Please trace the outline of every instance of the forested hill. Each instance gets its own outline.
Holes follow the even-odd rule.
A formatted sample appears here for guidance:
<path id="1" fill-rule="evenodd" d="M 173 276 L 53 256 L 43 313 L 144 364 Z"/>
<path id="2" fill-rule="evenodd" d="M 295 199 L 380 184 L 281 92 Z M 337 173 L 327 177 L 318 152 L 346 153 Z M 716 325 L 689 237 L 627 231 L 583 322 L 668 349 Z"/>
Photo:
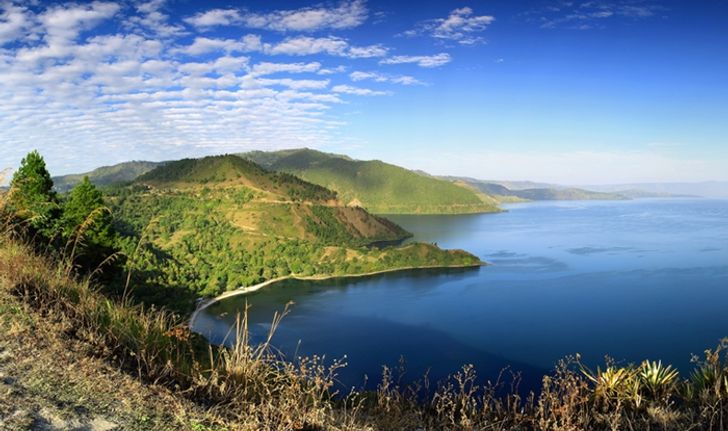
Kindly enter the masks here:
<path id="1" fill-rule="evenodd" d="M 78 174 L 73 174 L 53 177 L 54 187 L 61 192 L 69 190 L 75 185 L 81 182 L 86 175 L 92 183 L 99 186 L 103 186 L 133 181 L 138 177 L 164 163 L 163 162 L 135 161 L 131 161 L 109 166 L 100 167 L 89 172 Z"/>
<path id="2" fill-rule="evenodd" d="M 342 202 L 353 205 L 360 205 L 373 213 L 388 214 L 447 214 L 493 212 L 500 211 L 495 200 L 468 187 L 425 175 L 377 160 L 369 161 L 354 160 L 345 156 L 320 152 L 308 149 L 297 149 L 272 152 L 256 151 L 239 155 L 272 170 L 286 172 L 296 175 L 308 181 L 336 191 Z"/>
<path id="3" fill-rule="evenodd" d="M 208 295 L 286 275 L 346 275 L 408 267 L 478 264 L 477 257 L 459 251 L 446 251 L 429 244 L 416 244 L 379 250 L 365 246 L 372 242 L 400 240 L 410 236 L 405 230 L 388 220 L 371 214 L 361 207 L 342 205 L 336 198 L 336 193 L 286 173 L 270 172 L 251 162 L 232 155 L 169 162 L 139 177 L 132 184 L 109 189 L 107 193 L 118 231 L 129 240 L 125 252 L 136 254 L 139 282 L 145 285 L 159 285 L 159 289 L 147 290 L 164 295 L 164 287 L 177 287 Z M 134 252 L 138 240 L 147 245 L 141 252 Z"/>

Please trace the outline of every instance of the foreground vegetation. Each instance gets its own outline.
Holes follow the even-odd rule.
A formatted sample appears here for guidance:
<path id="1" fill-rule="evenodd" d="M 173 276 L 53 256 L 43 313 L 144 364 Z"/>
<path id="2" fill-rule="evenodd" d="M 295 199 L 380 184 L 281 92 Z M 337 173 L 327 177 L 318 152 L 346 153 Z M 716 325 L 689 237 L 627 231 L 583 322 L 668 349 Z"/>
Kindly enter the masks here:
<path id="1" fill-rule="evenodd" d="M 90 427 L 90 423 L 119 425 L 126 429 L 359 430 L 724 430 L 728 424 L 728 339 L 696 361 L 694 373 L 684 379 L 670 366 L 652 362 L 623 366 L 610 363 L 594 371 L 580 362 L 578 355 L 560 362 L 553 374 L 544 377 L 539 393 L 525 396 L 518 391 L 516 375 L 483 382 L 469 365 L 442 382 L 419 381 L 410 385 L 400 384 L 399 374 L 385 367 L 376 390 L 341 392 L 335 377 L 343 362 L 325 362 L 320 358 L 281 358 L 269 343 L 250 344 L 245 315 L 240 316 L 235 345 L 231 348 L 210 346 L 188 329 L 183 318 L 128 295 L 114 295 L 103 283 L 105 273 L 78 264 L 76 256 L 87 256 L 88 247 L 101 247 L 113 235 L 103 211 L 94 208 L 78 227 L 68 227 L 81 208 L 95 207 L 100 196 L 85 184 L 61 205 L 55 205 L 44 174 L 21 182 L 21 191 L 0 196 L 0 383 L 0 427 L 15 429 L 49 427 L 43 421 Z M 37 171 L 43 161 L 34 155 L 26 160 L 24 174 Z M 50 225 L 67 227 L 46 237 Z M 59 238 L 65 238 L 65 246 L 58 250 L 52 246 Z M 41 410 L 33 412 L 19 408 L 19 403 Z M 43 193 L 49 200 L 37 199 L 30 191 Z M 48 223 L 61 208 L 61 215 L 53 225 Z M 277 316 L 272 325 L 273 332 L 283 316 Z M 108 368 L 108 372 L 96 372 L 88 367 Z M 65 372 L 58 363 L 72 364 Z M 36 365 L 26 357 L 37 358 Z"/>

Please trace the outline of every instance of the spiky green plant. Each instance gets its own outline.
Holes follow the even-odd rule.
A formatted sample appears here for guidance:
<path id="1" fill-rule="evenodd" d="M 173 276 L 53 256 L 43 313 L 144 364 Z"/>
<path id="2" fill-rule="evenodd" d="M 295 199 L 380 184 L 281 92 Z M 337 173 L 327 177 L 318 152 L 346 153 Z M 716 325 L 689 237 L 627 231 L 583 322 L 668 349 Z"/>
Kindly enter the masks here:
<path id="1" fill-rule="evenodd" d="M 634 398 L 634 386 L 636 371 L 631 368 L 608 366 L 603 370 L 597 366 L 596 373 L 581 364 L 580 369 L 585 377 L 594 384 L 594 393 L 597 397 L 609 400 L 625 400 Z"/>
<path id="2" fill-rule="evenodd" d="M 659 361 L 649 361 L 645 360 L 640 366 L 637 374 L 642 387 L 645 388 L 654 399 L 662 398 L 669 395 L 674 388 L 679 376 L 679 372 L 670 365 L 664 365 Z"/>

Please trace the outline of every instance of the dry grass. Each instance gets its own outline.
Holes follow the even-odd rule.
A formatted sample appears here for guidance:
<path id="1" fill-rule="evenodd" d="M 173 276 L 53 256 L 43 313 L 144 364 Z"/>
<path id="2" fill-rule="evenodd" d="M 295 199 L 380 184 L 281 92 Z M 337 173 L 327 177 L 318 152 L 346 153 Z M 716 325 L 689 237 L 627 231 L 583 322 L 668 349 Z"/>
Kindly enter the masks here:
<path id="1" fill-rule="evenodd" d="M 76 337 L 67 336 L 74 326 L 72 321 L 52 319 L 40 315 L 17 298 L 0 295 L 0 430 L 74 429 L 97 430 L 112 428 L 126 430 L 167 430 L 190 429 L 207 423 L 212 430 L 217 419 L 206 409 L 164 387 L 141 383 L 137 377 L 124 372 L 104 358 L 100 358 L 92 345 Z"/>

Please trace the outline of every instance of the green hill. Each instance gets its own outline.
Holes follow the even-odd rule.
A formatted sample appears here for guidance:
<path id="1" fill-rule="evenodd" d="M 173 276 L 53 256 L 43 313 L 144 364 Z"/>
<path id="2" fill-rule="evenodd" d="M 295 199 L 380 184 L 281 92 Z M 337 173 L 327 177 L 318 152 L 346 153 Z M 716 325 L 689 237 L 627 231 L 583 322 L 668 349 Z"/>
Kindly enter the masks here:
<path id="1" fill-rule="evenodd" d="M 243 158 L 248 159 L 272 170 L 286 172 L 296 175 L 312 183 L 317 184 L 337 192 L 340 200 L 350 206 L 361 206 L 374 213 L 387 214 L 448 214 L 494 212 L 499 211 L 496 201 L 468 187 L 428 176 L 377 160 L 369 161 L 354 160 L 345 156 L 330 154 L 308 149 L 295 149 L 272 152 L 262 152 L 258 151 L 241 154 Z"/>
<path id="2" fill-rule="evenodd" d="M 79 174 L 75 174 L 53 177 L 54 186 L 58 190 L 62 192 L 69 190 L 76 184 L 82 180 L 84 176 L 88 176 L 91 182 L 99 186 L 106 185 L 129 182 L 134 180 L 139 176 L 159 166 L 163 162 L 134 161 L 108 166 L 100 167 L 89 172 Z"/>
<path id="3" fill-rule="evenodd" d="M 480 259 L 465 252 L 442 250 L 431 244 L 417 244 L 379 249 L 367 245 L 374 243 L 399 241 L 411 235 L 389 220 L 371 214 L 361 207 L 342 205 L 334 192 L 286 173 L 268 171 L 254 163 L 232 155 L 170 161 L 142 175 L 129 185 L 110 189 L 108 193 L 118 230 L 128 239 L 126 253 L 131 256 L 141 238 L 151 247 L 142 253 L 136 273 L 143 285 L 159 285 L 159 289 L 147 289 L 155 295 L 164 295 L 164 287 L 187 288 L 204 295 L 215 295 L 224 291 L 287 275 L 310 276 L 359 274 L 407 267 L 476 265 Z"/>

